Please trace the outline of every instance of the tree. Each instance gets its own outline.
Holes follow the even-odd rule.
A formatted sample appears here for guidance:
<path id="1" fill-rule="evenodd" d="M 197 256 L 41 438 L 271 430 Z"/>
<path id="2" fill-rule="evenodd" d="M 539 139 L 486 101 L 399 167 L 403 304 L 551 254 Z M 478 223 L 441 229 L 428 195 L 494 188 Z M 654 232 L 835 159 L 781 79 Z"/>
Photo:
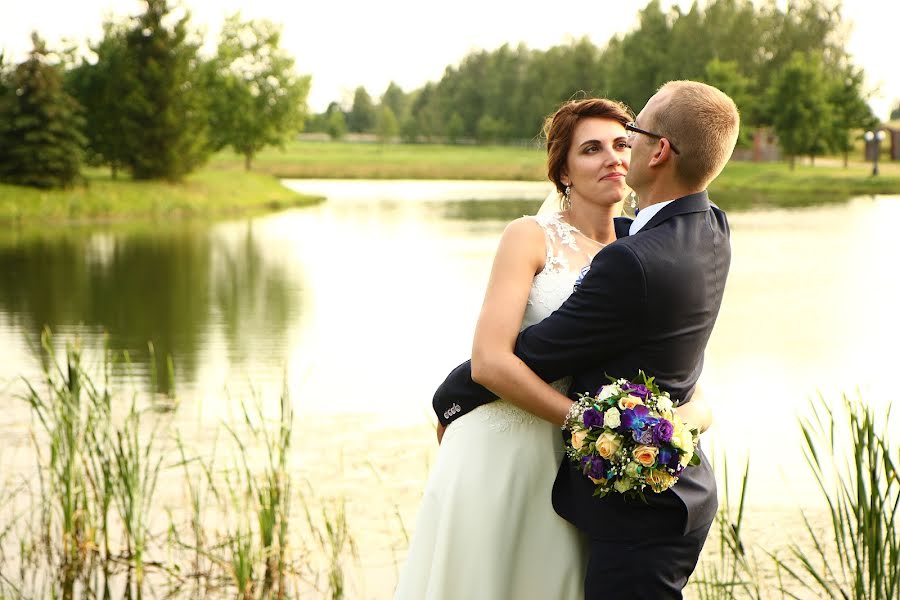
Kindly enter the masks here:
<path id="1" fill-rule="evenodd" d="M 900 102 L 898 102 L 896 106 L 893 109 L 890 114 L 890 120 L 895 120 L 900 119 Z"/>
<path id="2" fill-rule="evenodd" d="M 461 137 L 463 137 L 465 133 L 465 126 L 459 113 L 454 112 L 448 121 L 446 129 L 446 136 L 448 141 L 453 144 L 457 143 Z"/>
<path id="3" fill-rule="evenodd" d="M 78 104 L 64 89 L 61 68 L 48 62 L 49 52 L 37 33 L 32 33 L 33 48 L 27 59 L 5 76 L 0 99 L 0 180 L 13 184 L 45 188 L 70 186 L 79 176 L 85 140 L 81 132 L 83 121 Z"/>
<path id="4" fill-rule="evenodd" d="M 343 111 L 338 109 L 331 112 L 327 113 L 326 130 L 329 135 L 334 141 L 342 138 L 347 134 L 347 123 Z"/>
<path id="5" fill-rule="evenodd" d="M 397 118 L 391 108 L 384 104 L 379 110 L 376 129 L 379 140 L 383 144 L 387 143 L 393 139 L 399 132 L 399 126 Z"/>
<path id="6" fill-rule="evenodd" d="M 370 96 L 363 86 L 356 88 L 351 109 L 347 117 L 347 124 L 350 131 L 359 133 L 372 131 L 376 124 L 376 112 Z"/>
<path id="7" fill-rule="evenodd" d="M 205 83 L 210 101 L 210 144 L 215 151 L 228 146 L 245 158 L 245 168 L 249 170 L 255 155 L 263 148 L 270 145 L 280 146 L 302 129 L 310 83 L 310 76 L 298 76 L 294 69 L 294 60 L 279 47 L 281 28 L 266 20 L 241 22 L 239 13 L 227 18 L 223 27 L 216 57 L 204 65 Z"/>
<path id="8" fill-rule="evenodd" d="M 731 97 L 742 115 L 751 114 L 758 112 L 756 99 L 750 92 L 752 81 L 743 75 L 735 61 L 722 61 L 714 59 L 706 64 L 703 82 L 716 87 Z M 748 144 L 752 138 L 749 127 L 742 127 L 739 136 L 738 144 L 743 145 Z"/>
<path id="9" fill-rule="evenodd" d="M 198 44 L 189 37 L 187 13 L 168 27 L 172 12 L 166 0 L 146 0 L 146 11 L 136 18 L 126 33 L 127 61 L 123 84 L 129 92 L 120 100 L 125 108 L 125 117 L 121 134 L 128 142 L 127 163 L 135 179 L 155 179 L 179 180 L 204 162 L 210 153 L 207 139 L 208 123 L 204 91 L 199 84 L 197 50 Z"/>
<path id="10" fill-rule="evenodd" d="M 395 82 L 391 81 L 381 97 L 381 105 L 389 107 L 397 119 L 402 119 L 406 111 L 407 99 L 406 95 L 400 87 Z"/>
<path id="11" fill-rule="evenodd" d="M 129 148 L 128 140 L 122 134 L 127 118 L 126 106 L 121 100 L 129 93 L 127 69 L 128 64 L 125 28 L 108 21 L 104 26 L 104 35 L 101 41 L 91 48 L 97 58 L 93 64 L 85 60 L 66 74 L 66 86 L 84 108 L 85 112 L 88 162 L 97 165 L 110 165 L 112 178 L 116 180 L 119 169 L 127 165 Z"/>
<path id="12" fill-rule="evenodd" d="M 828 129 L 828 105 L 826 80 L 819 56 L 795 53 L 774 82 L 770 95 L 771 112 L 774 116 L 773 124 L 783 150 L 789 158 L 791 169 L 795 167 L 795 157 L 804 154 L 814 155 L 821 151 L 830 133 Z"/>
<path id="13" fill-rule="evenodd" d="M 850 152 L 853 148 L 852 134 L 854 130 L 871 128 L 877 125 L 877 121 L 863 94 L 864 75 L 862 70 L 849 65 L 843 70 L 830 82 L 828 95 L 831 117 L 831 146 L 833 150 L 842 153 L 844 168 L 848 166 Z"/>

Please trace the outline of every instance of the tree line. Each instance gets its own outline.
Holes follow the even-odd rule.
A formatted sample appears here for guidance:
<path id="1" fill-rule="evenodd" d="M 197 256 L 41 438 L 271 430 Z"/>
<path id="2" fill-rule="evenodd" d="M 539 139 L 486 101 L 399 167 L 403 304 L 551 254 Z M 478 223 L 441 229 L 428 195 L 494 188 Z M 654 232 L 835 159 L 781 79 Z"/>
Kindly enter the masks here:
<path id="1" fill-rule="evenodd" d="M 280 48 L 280 27 L 264 20 L 241 21 L 239 14 L 226 19 L 214 57 L 204 58 L 198 52 L 202 39 L 190 28 L 190 14 L 177 15 L 166 0 L 145 0 L 145 12 L 129 20 L 105 23 L 103 38 L 90 46 L 90 57 L 75 58 L 75 49 L 51 53 L 37 33 L 32 34 L 33 49 L 21 64 L 7 65 L 0 54 L 0 181 L 39 187 L 67 186 L 79 180 L 82 163 L 109 166 L 115 178 L 122 169 L 136 179 L 179 180 L 205 162 L 212 153 L 227 147 L 243 156 L 248 170 L 255 155 L 265 146 L 282 144 L 302 129 L 311 77 L 295 74 L 294 59 Z"/>
<path id="2" fill-rule="evenodd" d="M 362 86 L 356 89 L 349 107 L 333 101 L 324 112 L 310 116 L 307 129 L 340 138 L 347 132 L 370 132 L 385 138 L 398 135 L 407 141 L 468 141 L 484 143 L 534 140 L 538 137 L 543 118 L 562 102 L 579 93 L 617 98 L 637 112 L 661 84 L 674 79 L 702 80 L 718 87 L 735 99 L 744 120 L 742 143 L 747 144 L 754 128 L 768 125 L 776 131 L 785 154 L 793 161 L 794 156 L 822 154 L 825 150 L 848 154 L 855 130 L 875 124 L 863 82 L 863 69 L 853 64 L 845 49 L 846 33 L 840 17 L 840 5 L 824 0 L 793 0 L 782 9 L 772 0 L 757 5 L 749 0 L 712 0 L 683 11 L 677 6 L 664 12 L 659 0 L 653 0 L 640 11 L 636 29 L 613 37 L 602 48 L 583 38 L 542 51 L 506 44 L 495 50 L 470 52 L 457 66 L 448 66 L 440 80 L 406 93 L 392 82 L 376 102 Z"/>
<path id="3" fill-rule="evenodd" d="M 376 133 L 383 141 L 398 137 L 411 142 L 523 143 L 538 140 L 542 119 L 560 103 L 580 93 L 618 98 L 637 111 L 662 83 L 674 79 L 698 79 L 717 86 L 734 98 L 743 117 L 742 145 L 756 127 L 772 126 L 787 157 L 837 152 L 849 155 L 857 130 L 877 123 L 868 105 L 863 73 L 844 50 L 846 35 L 839 5 L 829 0 L 791 0 L 783 8 L 774 0 L 709 0 L 684 11 L 677 6 L 664 11 L 659 0 L 651 0 L 639 13 L 638 26 L 598 47 L 585 37 L 541 51 L 522 45 L 470 52 L 458 65 L 447 66 L 441 79 L 406 93 L 393 81 L 376 101 L 360 86 L 347 107 L 336 101 L 320 114 L 306 114 L 310 77 L 296 74 L 294 59 L 280 48 L 280 27 L 266 21 L 242 21 L 238 14 L 226 19 L 215 55 L 207 59 L 199 54 L 200 36 L 190 27 L 189 14 L 176 15 L 167 0 L 145 0 L 144 13 L 130 19 L 105 23 L 102 39 L 90 45 L 91 56 L 76 58 L 74 50 L 52 53 L 35 33 L 31 54 L 20 64 L 8 66 L 0 54 L 0 181 L 44 187 L 68 185 L 78 180 L 82 163 L 109 166 L 114 177 L 123 171 L 135 178 L 179 180 L 205 162 L 213 152 L 229 147 L 243 156 L 247 169 L 262 147 L 282 144 L 304 128 L 341 138 L 348 132 Z"/>

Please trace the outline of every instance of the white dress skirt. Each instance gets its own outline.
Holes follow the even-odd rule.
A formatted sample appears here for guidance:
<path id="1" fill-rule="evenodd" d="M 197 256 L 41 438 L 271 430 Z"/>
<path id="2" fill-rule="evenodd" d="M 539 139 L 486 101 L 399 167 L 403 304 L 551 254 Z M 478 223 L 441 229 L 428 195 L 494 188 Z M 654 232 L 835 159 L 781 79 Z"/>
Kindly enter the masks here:
<path id="1" fill-rule="evenodd" d="M 551 491 L 563 454 L 563 439 L 559 428 L 501 400 L 480 407 L 453 422 L 446 431 L 422 498 L 406 562 L 395 592 L 395 600 L 582 600 L 587 554 L 586 542 L 576 528 L 556 514 L 551 503 Z M 600 246 L 560 219 L 558 212 L 533 217 L 546 233 L 547 257 L 544 269 L 534 277 L 522 328 L 544 319 L 565 300 Z M 565 393 L 569 381 L 563 380 L 553 385 Z"/>

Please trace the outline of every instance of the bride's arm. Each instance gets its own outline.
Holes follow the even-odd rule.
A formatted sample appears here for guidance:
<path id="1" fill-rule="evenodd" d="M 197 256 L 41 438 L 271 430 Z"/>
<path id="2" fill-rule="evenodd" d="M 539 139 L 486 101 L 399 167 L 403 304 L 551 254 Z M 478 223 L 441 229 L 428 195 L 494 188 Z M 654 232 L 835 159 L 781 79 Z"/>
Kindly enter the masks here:
<path id="1" fill-rule="evenodd" d="M 540 400 L 519 406 L 538 416 L 561 425 L 572 401 L 551 387 L 531 371 L 514 353 L 516 338 L 520 330 L 529 294 L 535 274 L 543 268 L 546 258 L 546 244 L 543 230 L 532 220 L 527 218 L 514 221 L 505 230 L 496 254 L 484 301 L 474 335 L 471 363 L 471 375 L 473 380 L 504 399 L 524 386 L 540 396 Z"/>

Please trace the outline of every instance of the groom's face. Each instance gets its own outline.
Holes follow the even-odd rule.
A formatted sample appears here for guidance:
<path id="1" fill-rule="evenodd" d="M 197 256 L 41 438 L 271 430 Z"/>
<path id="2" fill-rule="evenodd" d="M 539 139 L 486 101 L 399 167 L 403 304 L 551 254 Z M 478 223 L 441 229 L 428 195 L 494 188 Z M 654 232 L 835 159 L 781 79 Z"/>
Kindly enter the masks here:
<path id="1" fill-rule="evenodd" d="M 639 195 L 649 182 L 654 178 L 654 171 L 650 168 L 649 163 L 657 146 L 655 138 L 637 133 L 632 133 L 629 138 L 629 144 L 631 148 L 631 165 L 626 177 L 626 184 Z M 649 99 L 643 110 L 635 118 L 635 125 L 643 129 L 652 130 L 655 120 L 655 116 L 664 99 L 659 92 Z"/>

